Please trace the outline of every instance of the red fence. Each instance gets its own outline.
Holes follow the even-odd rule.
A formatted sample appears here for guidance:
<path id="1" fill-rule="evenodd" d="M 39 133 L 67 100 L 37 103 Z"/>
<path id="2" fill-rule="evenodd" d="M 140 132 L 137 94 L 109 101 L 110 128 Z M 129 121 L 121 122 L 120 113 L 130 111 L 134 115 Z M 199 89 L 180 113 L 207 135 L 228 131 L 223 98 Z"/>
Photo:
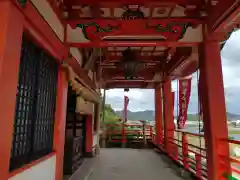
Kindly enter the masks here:
<path id="1" fill-rule="evenodd" d="M 145 137 L 147 141 L 152 139 L 152 126 L 145 124 L 105 124 L 105 131 L 106 135 L 112 137 L 107 141 L 112 142 L 120 142 L 125 143 L 128 141 L 143 141 Z"/>
<path id="2" fill-rule="evenodd" d="M 207 160 L 204 136 L 201 134 L 187 132 L 176 130 L 174 132 L 174 138 L 166 140 L 171 146 L 171 151 L 168 155 L 174 160 L 183 166 L 185 170 L 192 172 L 199 179 L 208 179 L 207 174 Z M 154 132 L 153 126 L 145 124 L 106 124 L 106 135 L 112 136 L 117 135 L 120 137 L 116 139 L 110 139 L 110 142 L 116 142 L 125 143 L 129 141 L 144 142 L 144 138 L 153 142 L 152 143 L 156 145 L 156 136 Z M 224 167 L 225 163 L 230 161 L 231 165 L 232 175 L 225 174 L 225 177 L 221 177 L 218 179 L 227 179 L 236 180 L 240 178 L 240 158 L 235 158 L 231 152 L 229 158 L 219 154 L 219 157 L 221 157 L 221 163 Z M 239 152 L 240 150 L 240 141 L 232 140 L 219 140 L 222 141 L 228 141 L 230 150 L 230 152 L 237 146 L 239 146 Z M 157 146 L 164 151 L 164 141 L 160 141 L 163 143 Z M 133 136 L 133 138 L 128 138 L 129 136 Z M 165 139 L 162 136 L 161 139 Z M 240 151 L 238 156 L 240 157 Z M 222 174 L 224 175 L 224 171 Z"/>
<path id="3" fill-rule="evenodd" d="M 167 141 L 171 143 L 171 152 L 172 153 L 168 154 L 172 159 L 176 161 L 183 166 L 185 170 L 192 172 L 199 179 L 208 179 L 207 176 L 207 160 L 205 144 L 204 137 L 202 134 L 198 134 L 194 133 L 179 131 L 178 132 L 176 129 L 174 138 Z M 240 157 L 238 161 L 238 159 L 234 158 L 232 154 L 230 153 L 230 157 L 226 157 L 219 154 L 221 158 L 221 164 L 226 166 L 226 162 L 230 162 L 231 166 L 232 174 L 228 175 L 228 174 L 223 172 L 223 177 L 218 178 L 221 179 L 227 179 L 236 180 L 240 178 Z M 240 141 L 230 140 L 220 140 L 223 141 L 228 141 L 229 143 L 230 152 L 231 152 L 234 147 L 238 145 L 239 145 L 240 148 Z M 199 138 L 200 143 L 196 144 L 191 138 L 191 137 L 195 137 L 195 140 Z M 152 140 L 154 144 L 155 142 L 155 134 L 153 132 Z M 159 148 L 163 150 L 164 150 L 164 144 L 165 143 L 161 144 Z"/>
<path id="4" fill-rule="evenodd" d="M 228 177 L 226 179 L 236 180 L 240 179 L 240 158 L 238 157 L 239 158 L 234 157 L 233 153 L 232 155 L 232 151 L 233 151 L 235 147 L 239 147 L 239 151 L 240 149 L 240 141 L 232 140 L 228 139 L 227 142 L 228 141 L 230 149 L 230 156 L 228 157 L 224 156 L 220 154 L 219 155 L 221 158 L 221 162 L 220 160 L 221 165 L 225 166 L 226 164 L 226 162 L 230 162 L 231 164 L 232 175 L 230 176 L 229 174 Z M 226 141 L 226 140 L 219 140 L 222 141 Z M 225 174 L 227 174 L 226 172 Z"/>

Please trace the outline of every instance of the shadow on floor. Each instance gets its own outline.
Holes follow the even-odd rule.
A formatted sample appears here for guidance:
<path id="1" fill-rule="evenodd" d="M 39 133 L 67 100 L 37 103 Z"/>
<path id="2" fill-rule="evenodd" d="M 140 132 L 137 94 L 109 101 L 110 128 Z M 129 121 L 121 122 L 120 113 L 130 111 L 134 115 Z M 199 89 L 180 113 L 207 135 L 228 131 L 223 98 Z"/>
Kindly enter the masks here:
<path id="1" fill-rule="evenodd" d="M 65 175 L 63 179 L 66 180 L 86 180 L 92 171 L 92 169 L 95 165 L 97 162 L 98 157 L 94 157 L 90 158 L 85 158 L 84 161 L 80 167 L 73 175 L 69 176 L 70 175 Z"/>
<path id="2" fill-rule="evenodd" d="M 179 168 L 176 164 L 163 154 L 160 154 L 148 149 L 117 149 L 112 148 L 110 149 L 101 149 L 101 151 L 97 162 L 92 170 L 90 176 L 86 179 L 91 180 L 150 180 L 184 180 L 180 177 Z M 79 179 L 73 179 L 76 180 L 81 180 Z"/>
<path id="3" fill-rule="evenodd" d="M 167 156 L 163 153 L 159 151 L 155 151 L 155 153 L 159 155 L 161 158 L 161 159 L 165 164 L 166 168 L 167 168 L 171 169 L 172 173 L 173 173 L 178 176 L 183 178 L 184 179 L 192 180 L 197 179 L 189 172 L 185 171 L 183 167 L 178 164 L 173 160 Z"/>

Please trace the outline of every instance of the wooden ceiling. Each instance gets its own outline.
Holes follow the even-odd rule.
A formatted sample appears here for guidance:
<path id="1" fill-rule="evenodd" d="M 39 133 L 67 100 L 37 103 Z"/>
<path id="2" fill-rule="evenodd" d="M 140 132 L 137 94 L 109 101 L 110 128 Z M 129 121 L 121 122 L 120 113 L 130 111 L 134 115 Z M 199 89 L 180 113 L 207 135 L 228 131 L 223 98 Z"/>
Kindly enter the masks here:
<path id="1" fill-rule="evenodd" d="M 125 12 L 128 7 L 132 8 L 139 7 L 144 14 L 145 18 L 157 18 L 178 17 L 196 17 L 200 18 L 202 16 L 206 15 L 207 9 L 210 4 L 215 5 L 217 4 L 218 0 L 204 1 L 206 0 L 118 0 L 114 1 L 108 0 L 101 1 L 95 0 L 63 0 L 62 8 L 67 18 L 93 18 L 91 17 L 97 18 L 101 17 L 102 18 L 121 18 L 123 13 Z"/>
<path id="2" fill-rule="evenodd" d="M 105 44 L 99 51 L 98 56 L 94 62 L 94 68 L 91 69 L 97 72 L 97 79 L 102 82 L 102 87 L 109 88 L 153 88 L 163 81 L 166 76 L 174 76 L 175 79 L 177 75 L 183 76 L 193 72 L 197 69 L 197 64 L 195 60 L 193 63 L 188 63 L 189 69 L 188 67 L 184 68 L 183 72 L 176 75 L 170 74 L 173 72 L 185 61 L 190 61 L 193 51 L 193 47 L 197 45 L 190 44 L 185 47 L 176 47 L 149 45 L 147 46 L 141 45 L 141 42 L 149 41 L 159 42 L 168 41 L 169 37 L 157 35 L 130 35 L 129 36 L 125 34 L 122 35 L 111 34 L 107 36 L 101 36 L 100 42 Z M 220 0 L 105 0 L 101 1 L 97 0 L 57 0 L 59 9 L 61 9 L 64 19 L 69 22 L 79 21 L 84 23 L 93 20 L 97 20 L 101 24 L 106 25 L 107 21 L 111 22 L 116 21 L 116 23 L 121 21 L 122 25 L 124 20 L 138 21 L 143 20 L 147 21 L 156 20 L 163 20 L 163 19 L 171 21 L 173 19 L 192 19 L 199 21 L 199 25 L 206 18 L 209 13 L 210 8 L 216 6 Z M 124 68 L 120 66 L 123 50 L 130 49 L 137 54 L 138 67 L 133 79 L 127 79 L 124 75 Z M 93 48 L 80 48 L 85 62 L 89 60 L 93 51 Z M 140 45 L 131 45 L 131 43 L 119 46 L 118 45 L 110 46 L 109 44 L 124 42 L 136 42 Z M 182 37 L 179 39 L 174 38 L 171 40 L 178 42 Z M 97 38 L 93 37 L 90 41 L 93 41 Z M 125 25 L 129 27 L 129 23 Z"/>

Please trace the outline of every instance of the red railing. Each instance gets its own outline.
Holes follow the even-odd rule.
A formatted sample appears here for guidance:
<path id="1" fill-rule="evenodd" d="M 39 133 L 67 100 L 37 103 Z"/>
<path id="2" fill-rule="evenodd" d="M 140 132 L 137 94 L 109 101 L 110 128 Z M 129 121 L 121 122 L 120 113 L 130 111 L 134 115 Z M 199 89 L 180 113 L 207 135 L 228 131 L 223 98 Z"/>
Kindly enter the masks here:
<path id="1" fill-rule="evenodd" d="M 176 161 L 183 166 L 185 170 L 192 172 L 199 179 L 207 179 L 207 172 L 206 155 L 206 151 L 204 137 L 202 134 L 193 133 L 180 131 L 179 130 L 175 130 L 175 135 L 173 139 L 169 139 L 168 142 L 172 145 L 171 150 L 171 154 L 168 154 L 172 159 Z M 239 179 L 240 175 L 240 158 L 238 159 L 232 157 L 231 153 L 230 153 L 230 157 L 226 157 L 219 154 L 221 158 L 221 163 L 223 166 L 227 164 L 226 162 L 230 162 L 231 164 L 231 171 L 232 171 L 230 175 L 226 173 L 225 174 L 225 178 L 223 177 L 220 178 L 236 180 Z M 220 140 L 223 141 L 227 141 L 229 144 L 230 152 L 231 152 L 232 148 L 236 146 L 240 146 L 240 141 L 232 140 L 228 139 L 230 140 Z M 200 141 L 196 144 L 192 143 L 191 137 L 195 137 L 195 141 L 197 139 Z M 156 142 L 155 139 L 156 138 L 154 132 L 152 138 L 153 143 Z M 164 143 L 159 147 L 163 150 L 164 150 Z M 224 177 L 224 171 L 222 174 L 223 174 Z"/>
<path id="2" fill-rule="evenodd" d="M 194 133 L 179 131 L 175 130 L 175 138 L 177 133 L 178 139 L 174 138 L 174 144 L 178 146 L 177 151 L 178 149 L 178 162 L 183 165 L 184 169 L 190 171 L 196 175 L 199 179 L 207 179 L 206 155 L 206 151 L 205 146 L 203 147 L 202 148 L 203 135 Z M 195 140 L 190 140 L 191 136 Z"/>
<path id="3" fill-rule="evenodd" d="M 137 141 L 141 141 L 145 140 L 143 139 L 145 136 L 146 140 L 152 140 L 152 135 L 153 129 L 152 131 L 152 126 L 145 124 L 126 124 L 120 123 L 122 124 L 105 124 L 105 131 L 106 135 L 111 136 L 111 137 L 118 136 L 118 138 L 107 140 L 110 142 L 120 142 L 124 143 L 131 139 L 127 138 L 128 137 L 132 135 L 133 137 L 135 134 L 135 138 L 134 138 L 130 140 L 133 141 L 133 140 Z"/>
<path id="4" fill-rule="evenodd" d="M 183 166 L 185 170 L 190 171 L 196 175 L 199 179 L 207 179 L 207 175 L 206 158 L 206 152 L 205 148 L 200 148 L 200 147 L 193 144 L 189 143 L 188 138 L 189 136 L 193 136 L 199 138 L 203 138 L 203 136 L 199 134 L 192 133 L 180 131 L 178 131 L 176 129 L 174 138 L 170 139 L 168 139 L 168 143 L 171 144 L 171 152 L 172 153 L 168 154 L 172 159 L 176 161 Z M 164 150 L 164 143 L 159 147 L 163 150 Z M 155 134 L 153 134 L 153 144 L 155 141 Z"/>
<path id="5" fill-rule="evenodd" d="M 233 179 L 231 180 L 237 179 L 235 180 L 240 179 L 240 160 L 239 156 L 238 158 L 234 157 L 234 154 L 231 153 L 234 151 L 234 148 L 239 147 L 239 151 L 240 149 L 240 141 L 239 141 L 228 139 L 227 142 L 228 140 L 230 151 L 230 156 L 228 157 L 224 156 L 221 154 L 219 154 L 221 160 L 220 163 L 223 166 L 229 165 L 225 163 L 228 162 L 232 163 L 231 164 L 231 172 L 230 176 L 227 172 L 224 172 L 222 173 L 229 177 L 227 178 L 229 179 Z M 220 142 L 223 142 L 227 140 L 225 140 L 220 140 Z"/>
<path id="6" fill-rule="evenodd" d="M 207 179 L 207 173 L 206 152 L 204 136 L 201 134 L 187 132 L 179 130 L 174 130 L 174 138 L 166 140 L 171 146 L 171 152 L 167 155 L 169 156 L 183 166 L 185 170 L 192 172 L 199 179 Z M 123 143 L 129 140 L 126 136 L 133 135 L 141 136 L 135 139 L 137 141 L 143 141 L 143 135 L 145 135 L 145 139 L 153 141 L 151 142 L 156 145 L 156 136 L 153 130 L 153 126 L 145 124 L 106 124 L 106 135 L 120 135 L 120 139 L 113 139 L 109 141 L 114 142 L 121 142 Z M 227 161 L 231 163 L 231 171 L 230 175 L 227 174 L 224 179 L 239 179 L 240 175 L 240 159 L 235 159 L 231 153 L 229 157 L 222 156 L 224 155 L 219 154 L 219 157 L 221 157 L 221 163 L 224 167 Z M 229 143 L 230 153 L 234 147 L 239 146 L 240 151 L 240 141 L 233 140 L 227 139 L 229 140 L 219 140 L 222 141 L 226 141 Z M 164 137 L 160 137 L 162 144 L 157 146 L 164 151 L 164 140 L 163 142 Z M 139 128 L 135 129 L 131 127 Z M 111 128 L 115 127 L 115 129 Z M 133 141 L 133 139 L 130 140 Z"/>

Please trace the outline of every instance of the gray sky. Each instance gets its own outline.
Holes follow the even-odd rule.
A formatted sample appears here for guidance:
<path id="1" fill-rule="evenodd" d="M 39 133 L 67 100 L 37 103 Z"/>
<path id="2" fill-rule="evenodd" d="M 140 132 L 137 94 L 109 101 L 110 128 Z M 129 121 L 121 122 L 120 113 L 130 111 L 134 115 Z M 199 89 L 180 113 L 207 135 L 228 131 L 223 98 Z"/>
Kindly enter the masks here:
<path id="1" fill-rule="evenodd" d="M 240 114 L 240 54 L 240 29 L 230 37 L 221 53 L 223 70 L 223 74 L 224 82 L 226 103 L 227 111 L 231 113 Z M 128 108 L 132 111 L 154 110 L 154 90 L 130 89 L 128 96 L 130 99 Z M 107 91 L 106 103 L 111 104 L 115 110 L 119 110 L 123 109 L 123 99 L 124 93 L 123 89 L 112 89 Z M 197 97 L 198 92 L 197 91 L 197 73 L 194 73 L 192 81 L 192 91 L 190 99 L 189 109 L 189 113 L 197 113 L 198 108 Z M 176 91 L 176 86 L 177 88 L 176 82 L 172 82 L 172 89 Z"/>

